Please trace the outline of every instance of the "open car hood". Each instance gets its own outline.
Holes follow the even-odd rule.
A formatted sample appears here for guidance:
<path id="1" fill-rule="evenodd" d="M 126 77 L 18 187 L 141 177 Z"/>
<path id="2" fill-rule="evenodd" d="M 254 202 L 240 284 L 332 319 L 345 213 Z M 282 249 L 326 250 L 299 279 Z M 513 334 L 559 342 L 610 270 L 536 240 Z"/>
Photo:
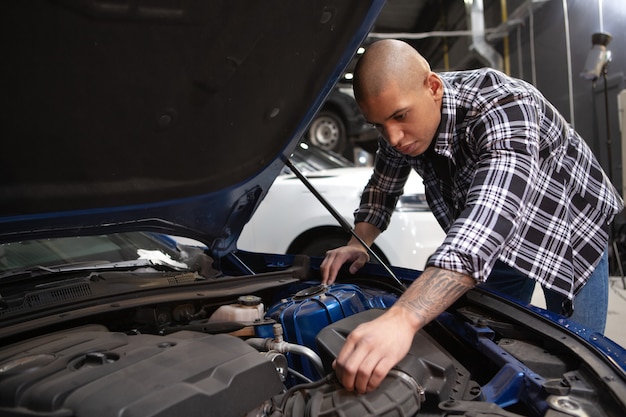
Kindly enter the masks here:
<path id="1" fill-rule="evenodd" d="M 30 238 L 134 230 L 148 230 L 185 235 L 203 241 L 218 255 L 232 251 L 239 233 L 267 191 L 309 123 L 371 27 L 384 1 L 317 1 L 313 2 L 267 1 L 188 1 L 168 3 L 160 1 L 63 0 L 15 2 L 5 8 L 2 15 L 4 63 L 0 70 L 5 108 L 0 117 L 4 129 L 3 150 L 0 154 L 0 242 Z"/>

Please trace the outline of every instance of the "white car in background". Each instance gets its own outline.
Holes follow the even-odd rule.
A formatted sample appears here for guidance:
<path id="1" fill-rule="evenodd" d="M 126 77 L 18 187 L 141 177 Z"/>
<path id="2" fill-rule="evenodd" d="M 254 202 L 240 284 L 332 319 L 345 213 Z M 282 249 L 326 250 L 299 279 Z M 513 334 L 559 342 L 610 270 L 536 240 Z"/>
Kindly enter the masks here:
<path id="1" fill-rule="evenodd" d="M 277 178 L 250 221 L 244 228 L 238 242 L 238 249 L 256 252 L 302 254 L 321 256 L 329 249 L 344 245 L 350 236 L 329 212 L 289 169 L 285 167 L 285 172 Z M 382 260 L 392 265 L 422 270 L 429 256 L 441 243 L 445 235 L 427 205 L 422 181 L 418 174 L 413 171 L 405 187 L 405 193 L 400 199 L 387 230 L 378 237 L 373 247 Z M 291 161 L 299 169 L 330 204 L 352 225 L 354 221 L 353 212 L 358 206 L 363 189 L 372 174 L 372 167 L 356 167 L 341 156 L 301 143 L 292 156 Z"/>

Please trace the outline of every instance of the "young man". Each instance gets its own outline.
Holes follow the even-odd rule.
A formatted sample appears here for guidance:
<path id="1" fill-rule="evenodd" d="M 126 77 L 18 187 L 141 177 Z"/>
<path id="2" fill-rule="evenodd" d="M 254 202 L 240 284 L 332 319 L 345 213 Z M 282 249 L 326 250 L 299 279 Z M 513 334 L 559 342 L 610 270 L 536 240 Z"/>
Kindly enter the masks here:
<path id="1" fill-rule="evenodd" d="M 415 333 L 476 284 L 484 285 L 528 302 L 536 280 L 546 289 L 548 308 L 561 314 L 563 305 L 578 295 L 573 319 L 603 331 L 606 314 L 608 269 L 606 256 L 609 224 L 623 207 L 623 202 L 600 167 L 589 148 L 551 104 L 532 86 L 491 69 L 435 74 L 421 55 L 407 43 L 386 39 L 370 46 L 357 64 L 354 83 L 355 97 L 365 118 L 378 128 L 382 136 L 372 177 L 367 185 L 355 217 L 355 231 L 366 243 L 371 244 L 386 227 L 410 170 L 414 169 L 423 177 L 430 207 L 447 234 L 443 243 L 430 258 L 424 271 L 392 307 L 376 320 L 361 325 L 350 334 L 334 365 L 338 377 L 346 388 L 364 393 L 375 389 L 386 375 L 407 353 Z M 368 254 L 353 238 L 346 246 L 329 251 L 321 266 L 323 283 L 332 284 L 340 267 L 347 262 L 354 273 L 368 261 Z M 603 298 L 591 310 L 581 300 L 587 291 L 593 298 L 604 292 Z M 605 311 L 598 316 L 589 311 Z"/>

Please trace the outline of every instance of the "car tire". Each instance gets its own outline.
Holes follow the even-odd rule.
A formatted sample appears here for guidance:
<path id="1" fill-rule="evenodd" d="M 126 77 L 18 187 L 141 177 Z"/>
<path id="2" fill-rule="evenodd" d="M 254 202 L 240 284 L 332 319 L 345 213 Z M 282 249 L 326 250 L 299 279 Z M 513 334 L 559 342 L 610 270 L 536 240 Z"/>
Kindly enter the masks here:
<path id="1" fill-rule="evenodd" d="M 348 234 L 334 233 L 325 236 L 321 236 L 310 241 L 303 245 L 299 252 L 299 253 L 311 256 L 324 256 L 328 250 L 329 250 L 343 246 L 348 242 L 349 238 Z"/>
<path id="2" fill-rule="evenodd" d="M 304 244 L 300 245 L 299 249 L 295 251 L 293 249 L 287 252 L 302 254 L 310 256 L 315 256 L 324 257 L 327 251 L 333 249 L 346 245 L 350 237 L 348 233 L 338 231 L 329 233 L 310 239 Z M 388 263 L 388 260 L 375 244 L 372 248 L 381 259 L 383 262 Z M 370 262 L 377 263 L 375 259 L 370 259 Z"/>
<path id="3" fill-rule="evenodd" d="M 346 128 L 342 119 L 335 113 L 328 111 L 321 111 L 312 122 L 309 128 L 307 140 L 310 144 L 325 150 L 340 153 L 344 152 L 347 146 L 348 139 L 346 135 Z"/>

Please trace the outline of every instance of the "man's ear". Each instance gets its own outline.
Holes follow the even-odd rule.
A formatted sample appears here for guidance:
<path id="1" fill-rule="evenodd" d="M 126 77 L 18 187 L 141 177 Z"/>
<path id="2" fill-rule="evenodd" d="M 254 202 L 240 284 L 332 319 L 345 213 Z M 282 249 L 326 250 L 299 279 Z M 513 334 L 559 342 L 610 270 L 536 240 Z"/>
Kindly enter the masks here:
<path id="1" fill-rule="evenodd" d="M 440 77 L 434 72 L 430 72 L 426 80 L 426 82 L 431 93 L 436 100 L 441 99 L 443 95 L 443 83 Z"/>

